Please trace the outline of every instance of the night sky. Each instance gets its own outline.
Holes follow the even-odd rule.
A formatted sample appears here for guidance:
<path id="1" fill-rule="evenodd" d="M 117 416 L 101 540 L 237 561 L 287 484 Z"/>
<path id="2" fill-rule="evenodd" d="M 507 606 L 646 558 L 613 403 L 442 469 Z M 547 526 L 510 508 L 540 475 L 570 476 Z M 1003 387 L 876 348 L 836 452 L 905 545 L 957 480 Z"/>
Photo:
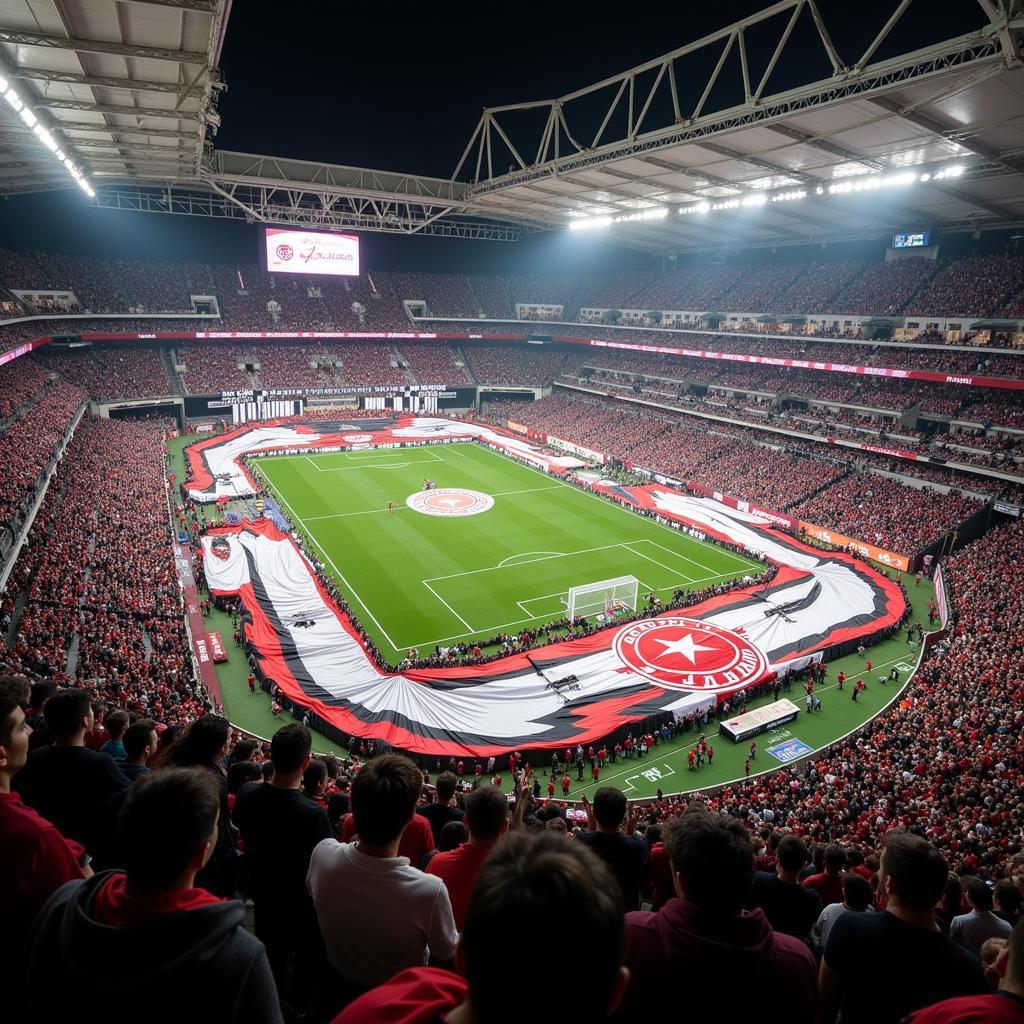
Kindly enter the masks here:
<path id="1" fill-rule="evenodd" d="M 214 143 L 219 148 L 450 178 L 485 106 L 546 99 L 572 91 L 651 59 L 767 6 L 761 1 L 629 5 L 601 13 L 594 4 L 458 6 L 452 5 L 365 5 L 319 0 L 283 4 L 278 0 L 234 0 L 220 63 L 228 89 L 218 104 L 223 123 Z M 0 204 L 0 245 L 93 253 L 118 252 L 185 257 L 255 261 L 256 239 L 253 227 L 180 217 L 129 215 L 91 209 L 76 192 L 11 198 Z M 566 241 L 556 236 L 515 244 L 396 238 L 364 233 L 364 265 L 496 269 L 530 260 L 564 261 Z M 984 17 L 974 0 L 917 1 L 873 60 L 879 60 L 980 26 Z M 852 63 L 870 42 L 897 4 L 818 0 L 840 56 Z M 769 83 L 768 93 L 808 81 L 800 56 L 822 78 L 831 71 L 806 12 Z M 693 107 L 720 52 L 715 50 L 677 65 L 681 105 Z M 782 15 L 747 33 L 751 78 L 758 81 L 788 16 Z M 541 125 L 528 115 L 501 120 L 524 155 L 535 153 Z M 588 242 L 587 258 L 594 266 L 617 263 L 646 266 L 650 258 Z M 569 121 L 589 142 L 613 94 L 575 109 L 579 119 Z M 743 99 L 730 91 L 738 76 L 723 76 L 723 85 L 708 99 L 708 111 Z M 496 172 L 512 161 L 496 156 Z M 459 177 L 471 176 L 472 160 Z"/>

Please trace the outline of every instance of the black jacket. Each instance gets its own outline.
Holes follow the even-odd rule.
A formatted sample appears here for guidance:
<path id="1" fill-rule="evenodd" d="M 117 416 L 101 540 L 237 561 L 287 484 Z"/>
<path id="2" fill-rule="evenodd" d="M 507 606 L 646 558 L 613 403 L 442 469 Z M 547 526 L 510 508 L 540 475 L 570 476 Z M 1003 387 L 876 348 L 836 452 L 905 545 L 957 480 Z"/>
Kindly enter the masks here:
<path id="1" fill-rule="evenodd" d="M 240 901 L 227 901 L 164 915 L 140 927 L 114 927 L 96 922 L 93 911 L 97 891 L 115 872 L 103 872 L 83 881 L 72 881 L 59 888 L 41 910 L 30 933 L 29 997 L 34 1019 L 75 1019 L 89 1006 L 144 1006 L 147 1024 L 180 1024 L 184 1021 L 216 1021 L 220 1024 L 278 1024 L 282 1021 L 276 988 L 262 943 L 243 928 L 244 908 Z"/>

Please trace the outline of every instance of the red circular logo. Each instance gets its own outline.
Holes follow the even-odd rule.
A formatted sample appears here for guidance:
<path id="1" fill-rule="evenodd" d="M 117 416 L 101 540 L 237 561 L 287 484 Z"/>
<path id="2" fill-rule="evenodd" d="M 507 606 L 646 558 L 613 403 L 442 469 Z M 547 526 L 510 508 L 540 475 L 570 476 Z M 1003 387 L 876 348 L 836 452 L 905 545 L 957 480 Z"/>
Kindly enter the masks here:
<path id="1" fill-rule="evenodd" d="M 678 617 L 662 617 L 635 622 L 622 629 L 615 638 L 614 651 L 627 668 L 665 688 L 698 693 L 721 693 L 741 689 L 756 682 L 768 671 L 768 662 L 761 651 L 738 633 L 700 620 Z"/>
<path id="2" fill-rule="evenodd" d="M 494 499 L 489 495 L 473 490 L 457 488 L 433 489 L 412 494 L 406 500 L 407 507 L 424 514 L 441 517 L 456 517 L 474 515 L 487 511 L 494 506 Z"/>
<path id="3" fill-rule="evenodd" d="M 283 261 L 292 260 L 294 253 L 292 246 L 285 244 L 281 244 L 276 247 L 276 254 L 279 259 Z"/>

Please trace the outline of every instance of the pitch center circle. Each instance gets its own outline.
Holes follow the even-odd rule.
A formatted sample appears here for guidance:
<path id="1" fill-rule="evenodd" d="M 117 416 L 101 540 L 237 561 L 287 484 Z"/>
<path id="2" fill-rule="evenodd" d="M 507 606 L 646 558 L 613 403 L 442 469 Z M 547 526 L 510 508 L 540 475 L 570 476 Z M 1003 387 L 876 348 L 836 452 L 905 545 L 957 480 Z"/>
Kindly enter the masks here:
<path id="1" fill-rule="evenodd" d="M 414 493 L 407 497 L 406 504 L 409 508 L 422 514 L 440 517 L 461 517 L 481 514 L 494 506 L 494 497 L 474 490 L 459 488 L 436 488 Z"/>

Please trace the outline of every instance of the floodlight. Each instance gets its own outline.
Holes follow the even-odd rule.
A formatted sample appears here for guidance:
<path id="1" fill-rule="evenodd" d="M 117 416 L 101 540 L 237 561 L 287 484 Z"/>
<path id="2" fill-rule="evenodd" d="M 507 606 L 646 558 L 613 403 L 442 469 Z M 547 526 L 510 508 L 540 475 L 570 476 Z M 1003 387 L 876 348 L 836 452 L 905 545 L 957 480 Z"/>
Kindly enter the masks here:
<path id="1" fill-rule="evenodd" d="M 11 107 L 12 106 L 16 111 L 20 111 L 23 105 L 16 91 L 12 88 L 8 88 L 5 94 L 5 98 Z"/>
<path id="2" fill-rule="evenodd" d="M 37 123 L 37 119 L 34 113 L 27 107 L 24 105 L 20 111 L 20 116 L 23 122 L 30 128 L 34 127 Z"/>

